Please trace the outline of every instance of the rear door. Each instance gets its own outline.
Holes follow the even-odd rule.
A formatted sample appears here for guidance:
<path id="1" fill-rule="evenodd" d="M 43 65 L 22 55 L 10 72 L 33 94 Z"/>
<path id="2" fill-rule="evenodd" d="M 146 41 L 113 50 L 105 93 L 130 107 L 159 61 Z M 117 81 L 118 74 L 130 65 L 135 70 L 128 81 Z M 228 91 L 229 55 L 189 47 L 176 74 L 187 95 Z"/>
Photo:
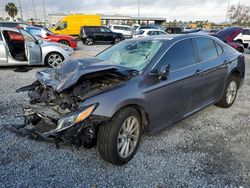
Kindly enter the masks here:
<path id="1" fill-rule="evenodd" d="M 198 54 L 198 60 L 199 62 L 196 67 L 194 74 L 196 78 L 195 86 L 192 97 L 192 103 L 191 105 L 193 109 L 199 108 L 204 106 L 216 100 L 221 94 L 226 79 L 227 71 L 227 67 L 225 63 L 223 58 L 220 57 L 223 52 L 223 50 L 218 43 L 209 38 L 196 37 L 194 40 Z"/>
<path id="2" fill-rule="evenodd" d="M 30 34 L 26 31 L 24 30 L 20 30 L 20 31 L 24 38 L 25 42 L 25 50 L 26 56 L 30 65 L 43 64 L 42 59 L 42 52 L 40 44 L 38 44 L 38 41 Z"/>
<path id="3" fill-rule="evenodd" d="M 103 35 L 103 41 L 113 41 L 113 32 L 107 28 L 105 27 L 101 27 L 101 31 Z"/>
<path id="4" fill-rule="evenodd" d="M 7 52 L 5 44 L 3 40 L 2 32 L 0 29 L 0 66 L 2 64 L 6 64 L 7 62 L 7 58 L 8 60 L 7 56 Z"/>

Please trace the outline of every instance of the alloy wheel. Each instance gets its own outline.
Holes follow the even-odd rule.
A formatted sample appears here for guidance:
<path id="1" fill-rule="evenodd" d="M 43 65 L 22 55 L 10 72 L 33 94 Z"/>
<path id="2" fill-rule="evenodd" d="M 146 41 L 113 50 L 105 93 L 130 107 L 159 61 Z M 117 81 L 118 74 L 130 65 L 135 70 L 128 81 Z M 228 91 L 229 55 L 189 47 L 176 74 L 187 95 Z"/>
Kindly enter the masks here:
<path id="1" fill-rule="evenodd" d="M 232 104 L 235 99 L 237 92 L 237 84 L 233 79 L 228 85 L 228 87 L 226 93 L 226 101 L 228 104 Z"/>
<path id="2" fill-rule="evenodd" d="M 56 67 L 60 65 L 61 63 L 62 65 L 63 60 L 62 56 L 58 54 L 51 54 L 48 58 L 48 65 L 52 67 Z"/>
<path id="3" fill-rule="evenodd" d="M 87 38 L 86 41 L 87 45 L 92 45 L 93 43 L 93 39 L 91 38 Z"/>
<path id="4" fill-rule="evenodd" d="M 125 158 L 129 157 L 129 155 L 131 155 L 135 149 L 136 148 L 139 137 L 140 125 L 138 119 L 134 116 L 129 116 L 124 122 L 119 131 L 119 132 L 117 140 L 117 147 L 120 157 Z"/>

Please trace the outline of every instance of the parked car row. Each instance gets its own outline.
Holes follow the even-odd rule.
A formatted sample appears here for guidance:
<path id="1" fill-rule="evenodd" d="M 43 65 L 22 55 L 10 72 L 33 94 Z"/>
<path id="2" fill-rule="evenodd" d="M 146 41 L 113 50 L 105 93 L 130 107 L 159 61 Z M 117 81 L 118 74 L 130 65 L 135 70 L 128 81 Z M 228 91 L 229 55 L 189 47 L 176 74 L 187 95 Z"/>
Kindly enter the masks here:
<path id="1" fill-rule="evenodd" d="M 46 41 L 39 37 L 31 34 L 23 29 L 6 27 L 0 27 L 0 66 L 21 65 L 47 65 L 51 67 L 56 67 L 62 64 L 63 62 L 68 60 L 72 56 L 74 52 L 72 48 L 63 44 L 51 42 Z"/>
<path id="2" fill-rule="evenodd" d="M 59 35 L 55 34 L 45 27 L 29 26 L 28 24 L 20 22 L 0 22 L 0 25 L 17 28 L 15 31 L 11 30 L 7 31 L 7 27 L 2 27 L 1 36 L 1 44 L 5 50 L 1 52 L 1 55 L 6 57 L 1 59 L 1 65 L 18 65 L 27 64 L 31 65 L 36 64 L 45 64 L 54 67 L 60 65 L 63 61 L 68 59 L 72 55 L 73 51 L 70 47 L 77 49 L 77 42 L 75 38 L 67 35 Z M 133 34 L 133 30 L 130 26 L 120 25 L 110 25 L 109 28 L 104 26 L 82 26 L 80 30 L 80 38 L 85 45 L 92 45 L 98 42 L 108 42 L 115 44 L 127 38 L 140 38 L 149 36 L 166 35 L 169 33 L 163 31 L 163 29 L 154 25 L 146 26 L 136 26 L 136 33 Z M 220 31 L 214 30 L 203 30 L 196 33 L 201 34 L 210 34 L 216 37 L 242 53 L 244 52 L 244 47 L 248 47 L 250 40 L 248 37 L 250 36 L 249 29 L 243 29 L 240 27 L 231 27 Z M 29 38 L 34 40 L 32 41 L 36 45 L 26 46 L 27 42 L 23 30 L 27 31 L 30 36 Z M 184 32 L 175 28 L 168 27 L 166 31 L 175 33 Z M 32 46 L 41 46 L 30 50 L 31 54 L 29 54 L 27 49 Z M 28 56 L 33 54 L 31 53 L 35 53 L 34 57 L 37 57 L 37 61 Z M 38 56 L 40 50 L 42 55 Z M 61 43 L 57 44 L 51 42 Z M 189 33 L 195 32 L 193 31 Z"/>

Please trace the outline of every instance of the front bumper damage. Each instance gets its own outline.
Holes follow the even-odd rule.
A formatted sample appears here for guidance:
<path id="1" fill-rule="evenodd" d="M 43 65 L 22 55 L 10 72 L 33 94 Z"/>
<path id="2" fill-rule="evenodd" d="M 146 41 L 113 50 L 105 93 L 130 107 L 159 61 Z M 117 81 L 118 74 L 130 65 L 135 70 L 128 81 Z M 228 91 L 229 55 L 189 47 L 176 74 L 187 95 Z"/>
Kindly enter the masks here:
<path id="1" fill-rule="evenodd" d="M 58 122 L 60 119 L 60 114 L 53 109 L 42 105 L 33 105 L 31 106 L 25 106 L 23 109 L 24 113 L 23 115 L 25 120 L 24 125 L 17 127 L 12 127 L 12 130 L 19 134 L 24 136 L 28 136 L 33 139 L 39 140 L 43 140 L 55 143 L 58 149 L 60 142 L 68 141 L 73 144 L 80 146 L 90 147 L 91 145 L 95 144 L 96 140 L 96 133 L 98 128 L 100 124 L 106 122 L 110 118 L 92 115 L 90 116 L 80 123 L 76 123 L 71 126 L 67 127 L 63 129 L 58 129 Z"/>

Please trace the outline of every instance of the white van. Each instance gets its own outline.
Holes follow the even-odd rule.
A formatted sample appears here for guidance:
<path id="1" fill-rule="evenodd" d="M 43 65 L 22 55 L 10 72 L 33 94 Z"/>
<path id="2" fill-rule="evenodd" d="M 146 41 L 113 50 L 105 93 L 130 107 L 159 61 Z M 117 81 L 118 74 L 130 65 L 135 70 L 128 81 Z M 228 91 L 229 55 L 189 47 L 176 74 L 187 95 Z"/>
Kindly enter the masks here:
<path id="1" fill-rule="evenodd" d="M 109 25 L 109 29 L 114 32 L 117 33 L 121 33 L 123 34 L 125 38 L 132 38 L 132 28 L 130 26 L 126 25 Z"/>

